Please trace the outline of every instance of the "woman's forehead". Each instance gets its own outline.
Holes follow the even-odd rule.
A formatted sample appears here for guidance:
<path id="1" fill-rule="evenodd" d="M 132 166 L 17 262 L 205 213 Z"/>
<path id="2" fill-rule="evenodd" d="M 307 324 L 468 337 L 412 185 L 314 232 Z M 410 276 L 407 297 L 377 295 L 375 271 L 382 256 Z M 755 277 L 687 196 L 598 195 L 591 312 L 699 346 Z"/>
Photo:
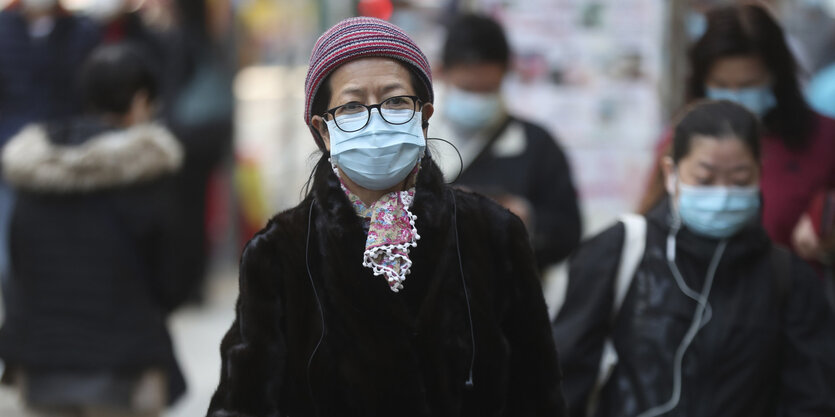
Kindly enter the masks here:
<path id="1" fill-rule="evenodd" d="M 330 78 L 331 91 L 336 95 L 358 93 L 379 92 L 389 90 L 398 90 L 410 94 L 414 93 L 409 70 L 401 63 L 391 58 L 379 57 L 370 57 L 354 60 L 342 65 L 333 72 Z"/>
<path id="2" fill-rule="evenodd" d="M 756 164 L 756 159 L 747 144 L 741 139 L 735 136 L 730 136 L 719 138 L 711 136 L 701 135 L 695 135 L 691 138 L 688 155 L 683 158 L 694 162 L 727 165 Z"/>

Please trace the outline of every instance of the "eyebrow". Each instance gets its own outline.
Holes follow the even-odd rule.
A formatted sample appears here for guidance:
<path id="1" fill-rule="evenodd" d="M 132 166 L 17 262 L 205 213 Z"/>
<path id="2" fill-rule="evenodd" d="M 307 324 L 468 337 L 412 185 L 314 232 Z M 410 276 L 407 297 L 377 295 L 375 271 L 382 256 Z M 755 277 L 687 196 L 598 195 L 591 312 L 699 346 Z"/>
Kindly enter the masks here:
<path id="1" fill-rule="evenodd" d="M 711 171 L 715 170 L 715 166 L 710 164 L 703 161 L 699 161 L 698 163 L 698 167 L 699 166 L 706 169 Z"/>
<path id="2" fill-rule="evenodd" d="M 729 169 L 728 172 L 732 172 L 753 171 L 753 167 L 749 165 L 738 165 Z M 703 161 L 699 161 L 697 165 L 710 171 L 715 171 L 716 167 L 710 164 Z"/>

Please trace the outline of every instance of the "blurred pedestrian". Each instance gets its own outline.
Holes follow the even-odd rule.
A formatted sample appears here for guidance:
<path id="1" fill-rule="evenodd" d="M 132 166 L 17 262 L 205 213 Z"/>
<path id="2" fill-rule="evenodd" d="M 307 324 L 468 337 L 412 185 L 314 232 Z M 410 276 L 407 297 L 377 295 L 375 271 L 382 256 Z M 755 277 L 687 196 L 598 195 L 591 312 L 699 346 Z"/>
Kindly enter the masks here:
<path id="1" fill-rule="evenodd" d="M 207 27 L 207 1 L 178 0 L 172 4 L 171 10 L 177 18 L 177 24 L 165 33 L 163 37 L 166 47 L 164 79 L 165 87 L 165 108 L 163 112 L 167 124 L 183 146 L 185 153 L 184 164 L 176 179 L 178 206 L 181 211 L 180 231 L 184 237 L 184 246 L 179 250 L 187 269 L 182 272 L 195 284 L 191 299 L 198 302 L 203 300 L 204 285 L 209 260 L 210 242 L 207 235 L 207 221 L 219 221 L 212 218 L 223 214 L 207 210 L 207 198 L 210 188 L 219 186 L 211 181 L 231 155 L 234 130 L 234 97 L 232 93 L 232 72 L 226 60 L 225 51 Z M 218 194 L 224 194 L 227 190 L 220 189 Z"/>
<path id="2" fill-rule="evenodd" d="M 835 188 L 835 120 L 816 114 L 807 103 L 798 82 L 797 65 L 787 45 L 783 31 L 766 9 L 760 5 L 748 4 L 717 8 L 707 13 L 707 30 L 690 51 L 691 73 L 688 88 L 690 98 L 728 99 L 742 104 L 760 118 L 765 128 L 762 140 L 763 154 L 762 189 L 764 201 L 762 221 L 766 230 L 775 242 L 792 248 L 800 255 L 809 258 L 808 253 L 793 245 L 792 236 L 803 223 L 813 201 L 822 193 Z M 665 197 L 660 162 L 669 149 L 672 136 L 668 133 L 657 147 L 656 164 L 649 188 L 640 207 L 640 212 L 647 212 L 658 201 Z M 814 237 L 802 231 L 801 240 L 814 241 Z"/>
<path id="3" fill-rule="evenodd" d="M 581 246 L 571 263 L 566 301 L 554 323 L 554 334 L 561 357 L 566 398 L 572 416 L 585 416 L 590 399 L 596 397 L 597 416 L 638 416 L 683 415 L 726 416 L 835 416 L 835 314 L 825 301 L 811 267 L 771 241 L 759 221 L 761 209 L 760 185 L 762 180 L 761 155 L 767 148 L 760 141 L 757 116 L 731 101 L 710 101 L 693 104 L 674 127 L 672 153 L 663 162 L 666 188 L 670 195 L 644 216 L 616 224 Z"/>
<path id="4" fill-rule="evenodd" d="M 441 104 L 438 119 L 431 129 L 432 135 L 451 141 L 460 153 L 463 167 L 455 154 L 441 144 L 437 147 L 442 151 L 441 166 L 448 181 L 456 179 L 455 184 L 487 195 L 520 217 L 528 228 L 538 264 L 541 269 L 564 259 L 578 246 L 581 235 L 581 221 L 576 193 L 567 159 L 557 142 L 544 128 L 508 113 L 501 95 L 502 83 L 511 66 L 511 52 L 503 30 L 497 22 L 485 16 L 464 14 L 450 21 L 442 53 L 442 77 L 447 88 Z"/>
<path id="5" fill-rule="evenodd" d="M 75 83 L 80 65 L 99 40 L 99 31 L 90 20 L 74 16 L 63 9 L 57 0 L 17 0 L 0 12 L 0 148 L 24 126 L 29 123 L 68 117 L 80 113 L 80 96 Z M 4 182 L 0 180 L 0 282 L 6 282 L 8 269 L 7 251 L 8 220 L 12 209 L 14 195 Z"/>
<path id="6" fill-rule="evenodd" d="M 216 213 L 207 210 L 208 188 L 216 185 L 210 181 L 230 153 L 233 134 L 233 99 L 231 91 L 232 77 L 222 57 L 222 50 L 208 31 L 205 1 L 172 1 L 165 4 L 166 11 L 177 24 L 162 29 L 146 24 L 147 12 L 138 7 L 133 0 L 98 0 L 89 11 L 103 27 L 103 39 L 105 43 L 129 41 L 141 48 L 160 75 L 160 88 L 159 107 L 166 124 L 180 141 L 185 152 L 183 166 L 176 176 L 178 207 L 181 219 L 178 223 L 183 245 L 178 251 L 186 266 L 183 272 L 194 285 L 190 301 L 202 302 L 211 241 L 207 237 L 207 224 Z"/>
<path id="7" fill-rule="evenodd" d="M 116 44 L 95 50 L 82 71 L 83 96 L 91 111 L 87 116 L 27 126 L 6 145 L 2 157 L 4 178 L 19 193 L 11 224 L 10 240 L 12 271 L 4 324 L 0 332 L 0 357 L 7 365 L 4 379 L 19 387 L 26 407 L 37 416 L 156 416 L 183 392 L 185 385 L 174 356 L 166 324 L 167 315 L 184 300 L 190 285 L 180 276 L 171 176 L 181 166 L 182 149 L 168 129 L 150 120 L 158 86 L 143 55 L 130 45 Z"/>
<path id="8" fill-rule="evenodd" d="M 240 267 L 240 292 L 236 319 L 221 344 L 222 366 L 220 383 L 209 408 L 209 416 L 444 416 L 448 415 L 509 416 L 560 416 L 564 414 L 557 358 L 534 260 L 523 224 L 516 216 L 484 197 L 444 186 L 441 172 L 425 149 L 426 128 L 434 110 L 430 66 L 424 54 L 401 29 L 383 20 L 366 17 L 343 20 L 320 37 L 313 50 L 306 82 L 305 118 L 322 153 L 311 177 L 311 190 L 299 206 L 277 215 L 245 248 Z"/>

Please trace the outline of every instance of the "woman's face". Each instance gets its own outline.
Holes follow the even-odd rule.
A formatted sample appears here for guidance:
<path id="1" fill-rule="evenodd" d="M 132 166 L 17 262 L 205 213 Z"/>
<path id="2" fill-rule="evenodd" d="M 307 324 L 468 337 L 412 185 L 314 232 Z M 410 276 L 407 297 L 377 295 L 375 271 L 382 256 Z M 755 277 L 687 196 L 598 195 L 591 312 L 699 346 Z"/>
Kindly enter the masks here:
<path id="1" fill-rule="evenodd" d="M 705 81 L 705 86 L 711 88 L 737 90 L 746 88 L 770 85 L 772 81 L 772 76 L 761 59 L 754 55 L 740 55 L 721 58 L 714 62 L 709 68 Z"/>
<path id="2" fill-rule="evenodd" d="M 409 71 L 404 65 L 392 59 L 379 57 L 371 57 L 351 61 L 341 66 L 330 75 L 330 85 L 331 96 L 328 105 L 329 109 L 354 101 L 368 105 L 377 104 L 390 97 L 405 95 L 416 95 Z M 330 150 L 330 139 L 325 121 L 321 115 L 314 115 L 311 119 L 311 123 L 320 133 L 324 141 L 326 149 Z M 428 120 L 434 111 L 431 103 L 423 103 L 421 110 L 423 120 Z"/>
<path id="3" fill-rule="evenodd" d="M 747 145 L 740 139 L 736 137 L 719 138 L 708 136 L 696 135 L 690 139 L 690 151 L 675 167 L 671 157 L 665 158 L 664 167 L 668 190 L 673 194 L 678 195 L 678 182 L 693 186 L 714 186 L 739 187 L 758 186 L 760 179 L 760 168 L 756 159 Z"/>

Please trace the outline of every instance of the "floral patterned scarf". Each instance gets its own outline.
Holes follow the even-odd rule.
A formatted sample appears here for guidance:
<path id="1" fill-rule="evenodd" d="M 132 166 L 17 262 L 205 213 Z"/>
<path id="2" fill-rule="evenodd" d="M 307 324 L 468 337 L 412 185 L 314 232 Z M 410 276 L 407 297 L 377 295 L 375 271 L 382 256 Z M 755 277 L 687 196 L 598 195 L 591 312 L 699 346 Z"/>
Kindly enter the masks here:
<path id="1" fill-rule="evenodd" d="M 362 200 L 347 188 L 340 177 L 341 187 L 346 194 L 357 214 L 368 222 L 368 231 L 362 265 L 372 269 L 374 276 L 384 276 L 393 292 L 399 292 L 403 287 L 403 283 L 410 270 L 412 263 L 409 257 L 409 251 L 411 247 L 416 247 L 420 237 L 417 232 L 415 225 L 416 217 L 410 210 L 415 194 L 414 184 L 406 191 L 400 191 L 388 193 L 370 206 L 366 206 Z M 417 171 L 417 167 L 411 175 L 413 184 Z M 338 178 L 340 173 L 334 168 Z"/>

